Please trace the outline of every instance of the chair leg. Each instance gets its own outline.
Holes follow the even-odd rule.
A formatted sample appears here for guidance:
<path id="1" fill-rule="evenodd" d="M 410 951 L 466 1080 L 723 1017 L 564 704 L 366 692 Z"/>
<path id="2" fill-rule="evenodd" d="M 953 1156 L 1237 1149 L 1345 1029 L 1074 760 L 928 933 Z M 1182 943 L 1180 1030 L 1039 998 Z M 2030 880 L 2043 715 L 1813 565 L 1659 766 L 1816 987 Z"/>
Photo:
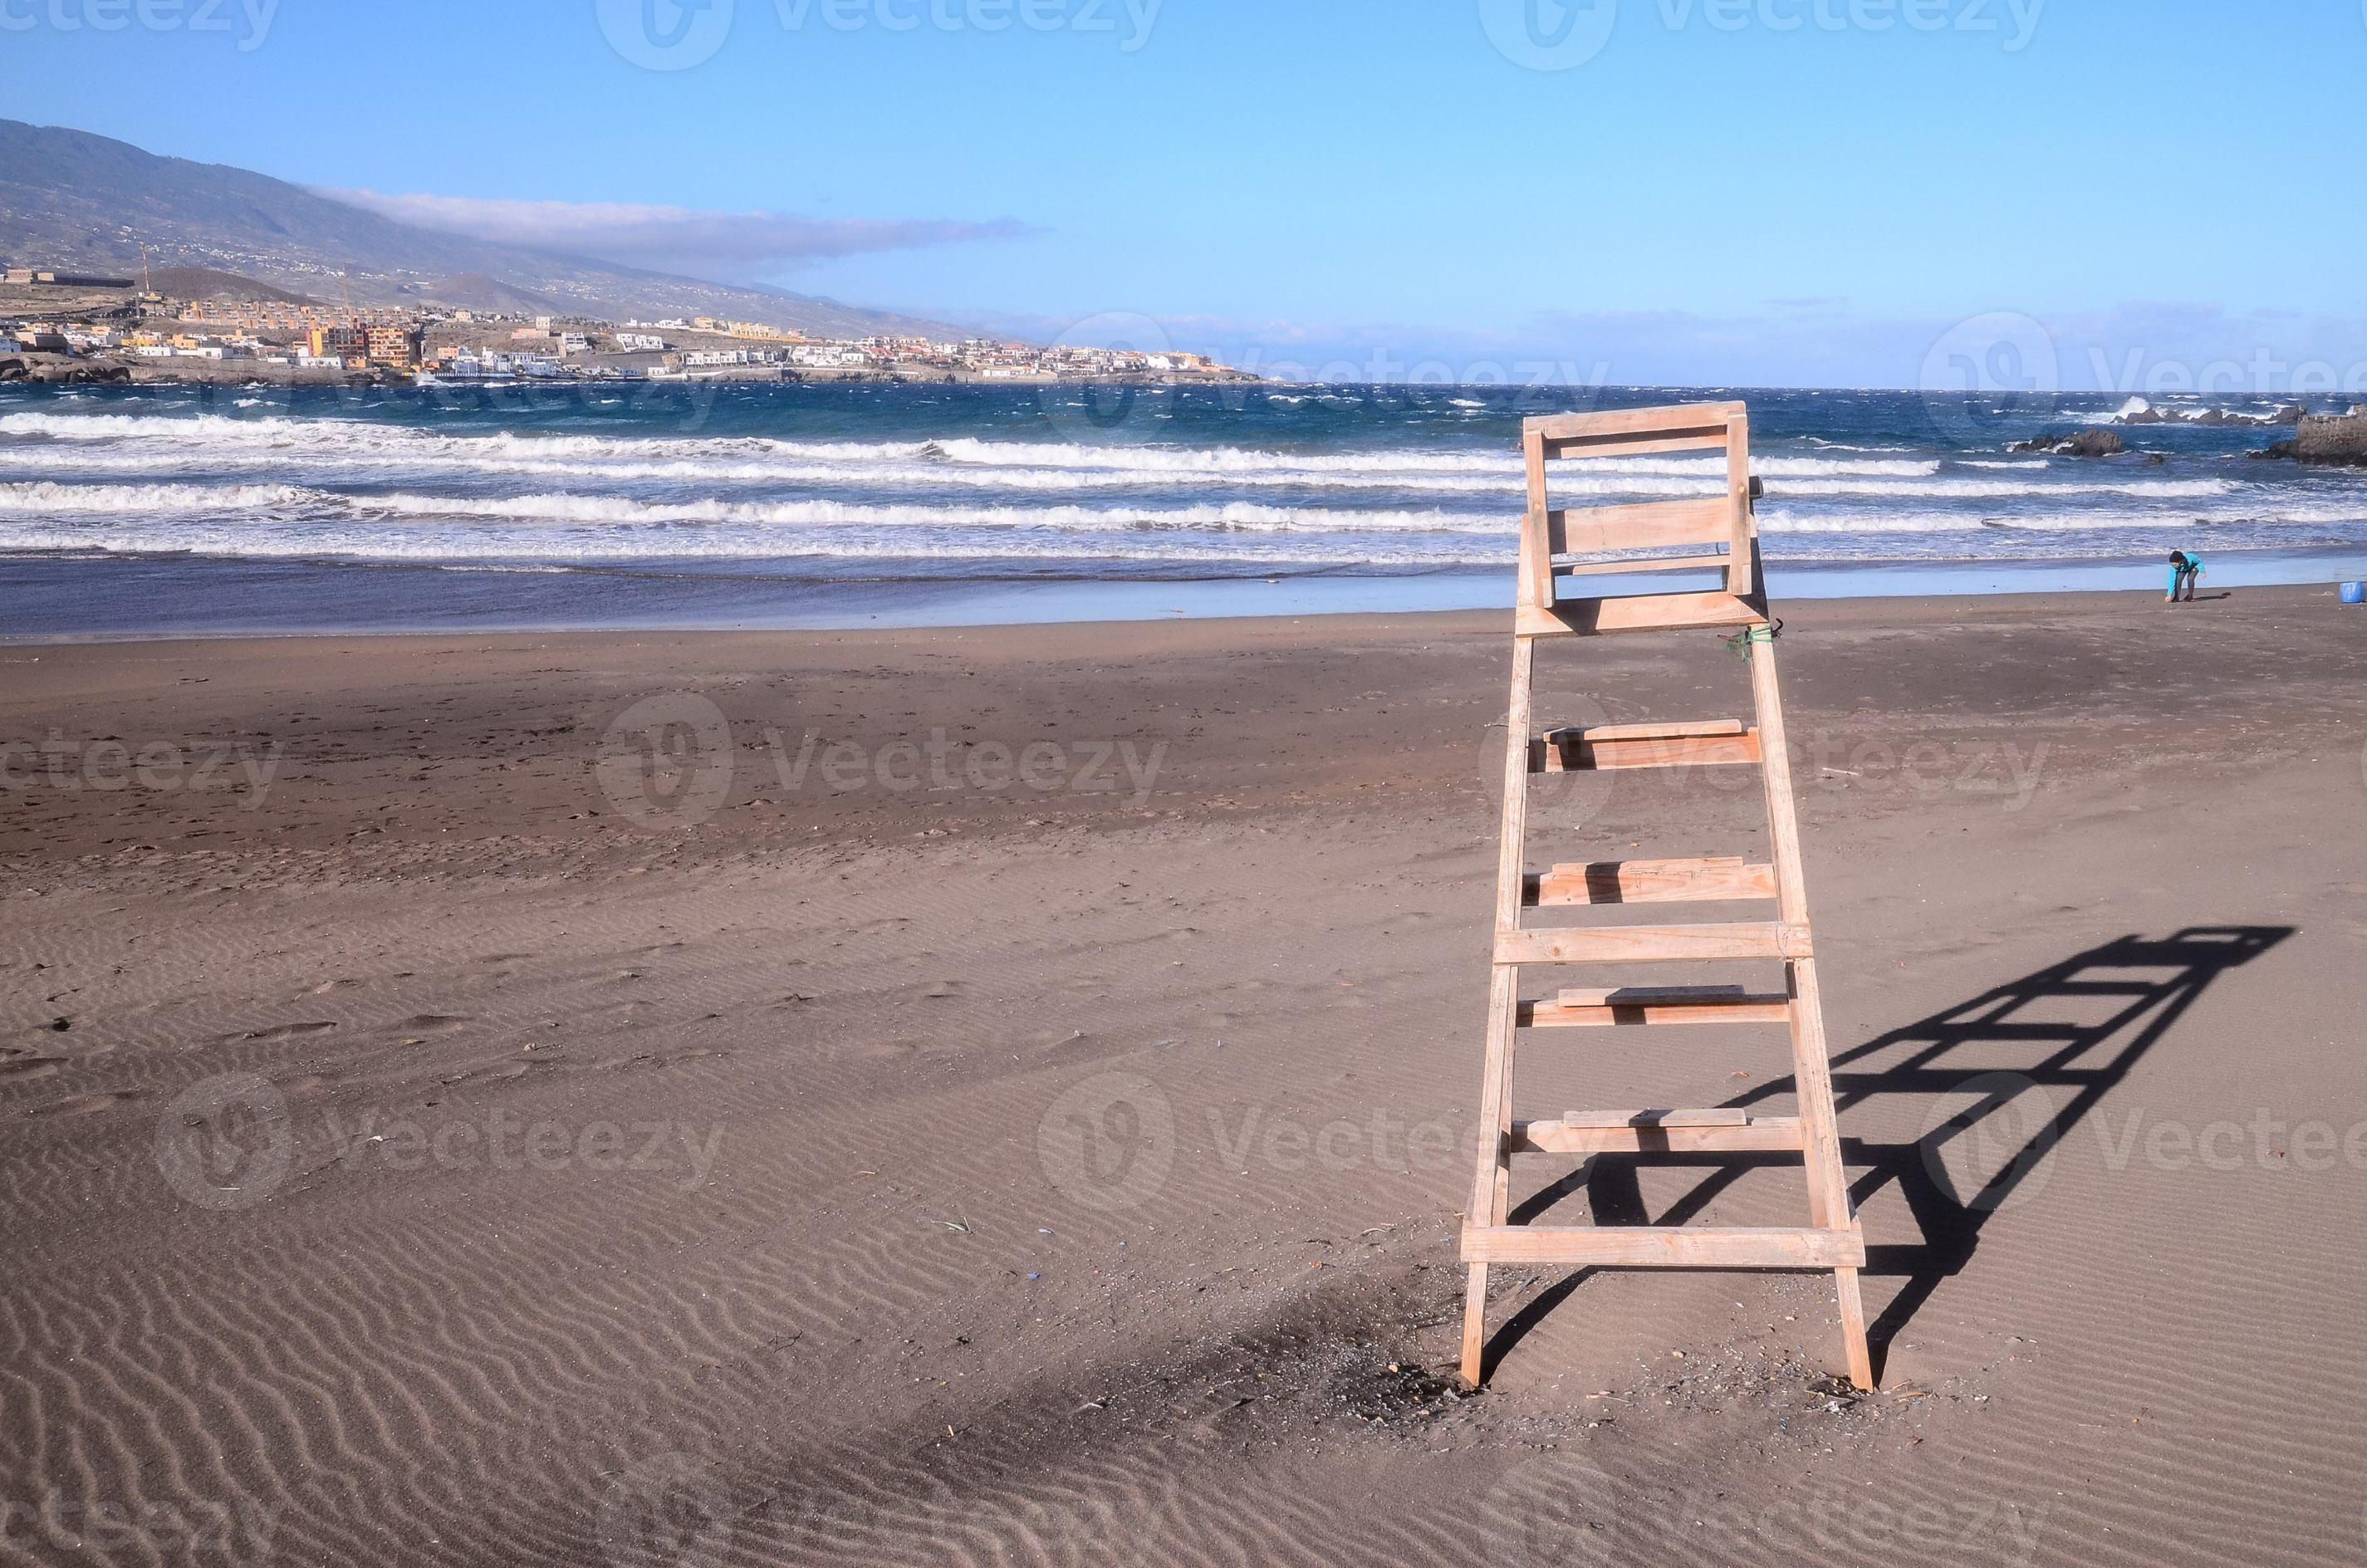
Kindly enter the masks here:
<path id="1" fill-rule="evenodd" d="M 1852 1381 L 1856 1387 L 1872 1392 L 1879 1389 L 1872 1367 L 1867 1328 L 1860 1286 L 1859 1270 L 1851 1267 L 1835 1270 L 1847 1361 Z"/>
<path id="2" fill-rule="evenodd" d="M 1483 1361 L 1485 1346 L 1485 1309 L 1489 1266 L 1485 1264 L 1468 1265 L 1461 1361 L 1461 1373 L 1466 1383 L 1476 1390 L 1481 1383 L 1484 1370 Z"/>

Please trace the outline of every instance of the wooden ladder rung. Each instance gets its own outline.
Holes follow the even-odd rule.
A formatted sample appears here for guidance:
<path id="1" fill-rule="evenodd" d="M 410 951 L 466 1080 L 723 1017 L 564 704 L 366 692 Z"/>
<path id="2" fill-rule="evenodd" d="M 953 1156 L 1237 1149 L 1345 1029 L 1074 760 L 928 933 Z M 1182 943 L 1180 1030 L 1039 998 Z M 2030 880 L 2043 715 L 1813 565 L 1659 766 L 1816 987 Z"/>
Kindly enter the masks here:
<path id="1" fill-rule="evenodd" d="M 1461 1256 L 1466 1263 L 1561 1264 L 1577 1266 L 1808 1269 L 1865 1267 L 1865 1249 L 1861 1231 L 1788 1228 L 1474 1226 L 1463 1232 Z"/>
<path id="2" fill-rule="evenodd" d="M 1805 923 L 1750 922 L 1673 926 L 1597 926 L 1553 930 L 1500 930 L 1495 940 L 1494 961 L 1499 965 L 1613 961 L 1674 961 L 1694 960 L 1804 959 L 1813 955 L 1810 929 Z"/>
<path id="3" fill-rule="evenodd" d="M 1546 906 L 1765 899 L 1777 896 L 1773 866 L 1729 857 L 1560 864 L 1527 880 L 1525 903 L 1531 906 Z"/>
<path id="4" fill-rule="evenodd" d="M 1559 729 L 1548 732 L 1532 744 L 1531 771 L 1551 773 L 1596 769 L 1757 764 L 1762 759 L 1759 733 L 1735 720 L 1690 724 L 1642 725 Z"/>
<path id="5" fill-rule="evenodd" d="M 1524 427 L 1547 440 L 1603 439 L 1659 435 L 1681 430 L 1723 428 L 1726 422 L 1747 415 L 1747 403 L 1738 401 L 1538 415 L 1526 420 Z"/>
<path id="6" fill-rule="evenodd" d="M 1519 1023 L 1529 1028 L 1789 1022 L 1789 999 L 1785 995 L 1746 993 L 1739 985 L 1564 990 L 1555 999 L 1523 1004 Z"/>
<path id="7" fill-rule="evenodd" d="M 1562 727 L 1547 732 L 1547 738 L 1567 735 L 1599 741 L 1622 741 L 1741 735 L 1750 728 L 1742 720 L 1735 719 L 1638 722 L 1640 723 Z"/>
<path id="8" fill-rule="evenodd" d="M 1799 1152 L 1805 1150 L 1805 1133 L 1799 1119 L 1788 1117 L 1754 1117 L 1739 1114 L 1732 1123 L 1668 1119 L 1707 1113 L 1648 1112 L 1620 1113 L 1624 1119 L 1606 1123 L 1601 1115 L 1569 1115 L 1557 1119 L 1515 1120 L 1505 1145 L 1507 1154 L 1546 1153 L 1569 1154 L 1678 1153 Z"/>
<path id="9" fill-rule="evenodd" d="M 1594 575 L 1625 574 L 1682 570 L 1691 571 L 1725 570 L 1731 564 L 1731 558 L 1724 553 L 1649 557 L 1612 560 L 1555 561 L 1553 570 L 1557 575 Z"/>
<path id="10" fill-rule="evenodd" d="M 1548 508 L 1545 514 L 1547 562 L 1565 556 L 1640 549 L 1694 549 L 1726 544 L 1733 536 L 1732 509 L 1727 497 L 1715 496 L 1571 508 Z M 1717 564 L 1727 564 L 1728 558 L 1720 554 Z"/>
<path id="11" fill-rule="evenodd" d="M 1635 1110 L 1569 1111 L 1561 1119 L 1566 1125 L 1591 1128 L 1605 1128 L 1636 1126 L 1736 1127 L 1750 1121 L 1749 1111 L 1736 1108 L 1713 1108 L 1690 1109 L 1652 1108 Z"/>
<path id="12" fill-rule="evenodd" d="M 1514 630 L 1517 636 L 1594 635 L 1648 631 L 1753 627 L 1766 624 L 1766 615 L 1750 602 L 1723 591 L 1561 599 L 1551 606 L 1522 605 L 1516 608 Z"/>

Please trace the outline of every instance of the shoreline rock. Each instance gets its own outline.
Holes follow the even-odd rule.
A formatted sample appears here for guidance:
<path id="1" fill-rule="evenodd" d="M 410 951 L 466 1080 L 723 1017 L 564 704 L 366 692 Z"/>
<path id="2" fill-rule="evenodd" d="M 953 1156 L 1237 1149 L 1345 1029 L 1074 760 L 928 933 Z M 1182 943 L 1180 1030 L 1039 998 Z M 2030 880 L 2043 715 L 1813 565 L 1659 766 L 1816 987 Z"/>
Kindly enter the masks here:
<path id="1" fill-rule="evenodd" d="M 2119 435 L 2109 429 L 2094 428 L 2066 436 L 2044 433 L 2033 439 L 2014 444 L 2008 449 L 2011 454 L 2043 454 L 2089 458 L 2118 455 L 2124 451 L 2124 444 Z"/>
<path id="2" fill-rule="evenodd" d="M 129 368 L 35 355 L 0 357 L 0 381 L 51 384 L 112 384 L 129 382 L 131 379 Z"/>
<path id="3" fill-rule="evenodd" d="M 2231 426 L 2251 427 L 2274 426 L 2296 426 L 2307 416 L 2306 406 L 2298 403 L 2283 404 L 2274 415 L 2248 415 L 2211 407 L 2190 415 L 2157 407 L 2138 398 L 2132 401 L 2142 405 L 2115 415 L 2112 422 L 2121 426 L 2191 426 L 2211 427 Z"/>

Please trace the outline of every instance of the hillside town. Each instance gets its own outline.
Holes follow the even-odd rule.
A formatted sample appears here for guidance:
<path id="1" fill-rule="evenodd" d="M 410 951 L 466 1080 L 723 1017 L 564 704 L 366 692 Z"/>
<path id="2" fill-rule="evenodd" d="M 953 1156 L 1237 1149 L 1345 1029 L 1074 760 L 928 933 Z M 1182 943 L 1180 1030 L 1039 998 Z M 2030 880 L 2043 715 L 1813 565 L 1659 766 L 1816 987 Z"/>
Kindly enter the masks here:
<path id="1" fill-rule="evenodd" d="M 206 297 L 175 298 L 137 279 L 15 267 L 0 273 L 0 381 L 280 381 L 336 382 L 357 379 L 423 385 L 531 381 L 937 381 L 1034 383 L 1122 379 L 1249 381 L 1256 378 L 1192 352 L 1026 344 L 981 336 L 948 341 L 899 335 L 832 340 L 760 322 L 707 316 L 624 322 L 425 305 L 402 310 L 323 303 L 230 277 Z"/>

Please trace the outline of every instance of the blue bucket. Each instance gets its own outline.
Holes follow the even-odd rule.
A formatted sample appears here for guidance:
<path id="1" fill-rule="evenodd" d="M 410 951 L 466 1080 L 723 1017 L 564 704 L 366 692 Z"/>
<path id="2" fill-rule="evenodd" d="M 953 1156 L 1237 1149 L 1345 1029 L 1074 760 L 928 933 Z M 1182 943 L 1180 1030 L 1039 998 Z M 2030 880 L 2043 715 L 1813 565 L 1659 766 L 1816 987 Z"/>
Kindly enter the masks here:
<path id="1" fill-rule="evenodd" d="M 2367 604 L 2367 582 L 2350 581 L 2339 585 L 2340 602 L 2351 605 Z"/>

